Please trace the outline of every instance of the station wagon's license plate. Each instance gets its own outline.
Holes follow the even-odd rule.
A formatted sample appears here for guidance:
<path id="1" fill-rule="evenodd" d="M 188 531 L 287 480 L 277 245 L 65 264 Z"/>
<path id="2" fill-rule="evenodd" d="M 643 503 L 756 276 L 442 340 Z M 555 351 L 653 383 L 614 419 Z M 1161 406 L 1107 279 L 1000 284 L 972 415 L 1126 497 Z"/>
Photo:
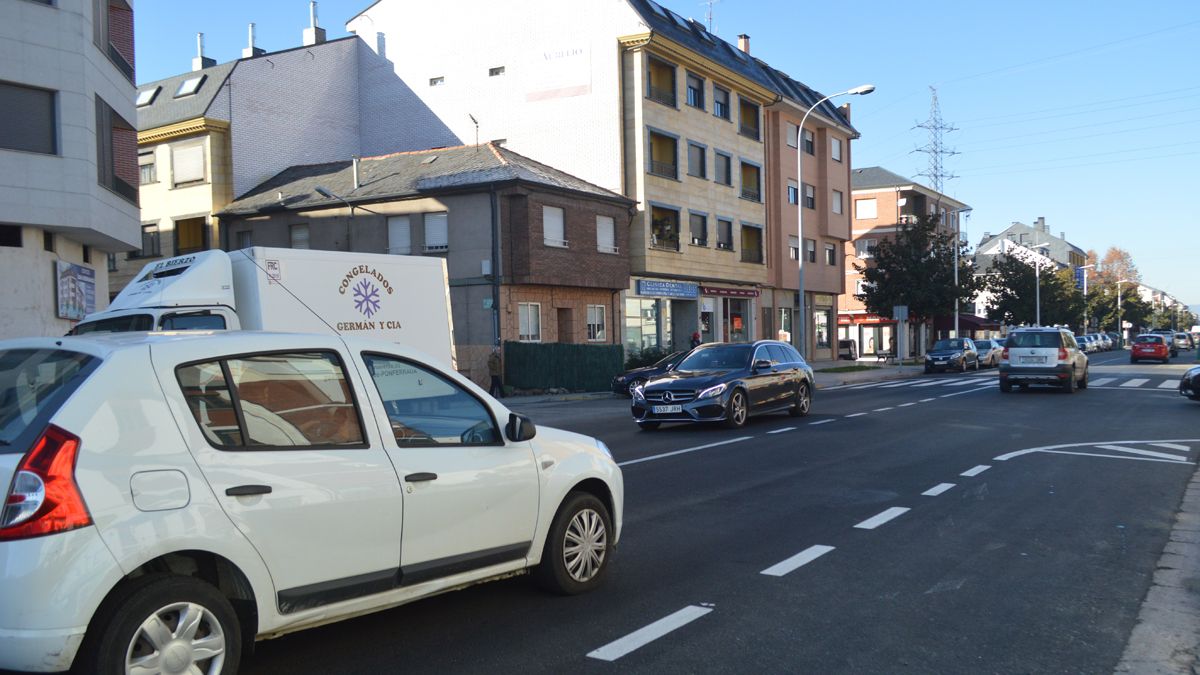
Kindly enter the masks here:
<path id="1" fill-rule="evenodd" d="M 1025 356 L 1021 358 L 1021 363 L 1028 364 L 1043 364 L 1047 362 L 1047 357 L 1043 356 Z"/>
<path id="2" fill-rule="evenodd" d="M 659 414 L 678 413 L 682 412 L 682 405 L 659 405 L 652 407 L 652 413 Z"/>

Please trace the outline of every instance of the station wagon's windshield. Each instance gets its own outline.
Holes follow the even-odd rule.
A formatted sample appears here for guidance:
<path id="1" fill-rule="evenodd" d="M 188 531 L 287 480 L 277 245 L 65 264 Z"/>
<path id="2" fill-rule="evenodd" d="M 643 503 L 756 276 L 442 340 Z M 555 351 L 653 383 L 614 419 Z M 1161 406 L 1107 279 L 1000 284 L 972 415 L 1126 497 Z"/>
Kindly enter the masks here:
<path id="1" fill-rule="evenodd" d="M 743 344 L 735 345 L 722 345 L 698 348 L 686 357 L 676 368 L 681 371 L 691 371 L 722 370 L 747 367 L 752 345 Z"/>

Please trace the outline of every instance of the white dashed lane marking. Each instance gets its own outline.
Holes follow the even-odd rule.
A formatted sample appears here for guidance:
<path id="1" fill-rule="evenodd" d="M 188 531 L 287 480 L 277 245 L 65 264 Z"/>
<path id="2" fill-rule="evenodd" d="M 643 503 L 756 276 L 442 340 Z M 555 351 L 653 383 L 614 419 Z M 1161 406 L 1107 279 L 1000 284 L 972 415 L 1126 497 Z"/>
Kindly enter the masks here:
<path id="1" fill-rule="evenodd" d="M 942 483 L 929 489 L 922 493 L 922 496 L 937 496 L 955 487 L 955 484 L 949 483 Z"/>
<path id="2" fill-rule="evenodd" d="M 801 552 L 762 571 L 761 574 L 771 576 L 781 577 L 815 560 L 821 556 L 834 550 L 834 546 L 816 545 L 808 548 Z"/>
<path id="3" fill-rule="evenodd" d="M 827 419 L 823 420 L 816 421 L 808 423 L 811 426 L 820 425 L 830 423 L 836 421 L 833 419 Z"/>
<path id="4" fill-rule="evenodd" d="M 909 508 L 901 507 L 892 507 L 874 516 L 853 526 L 858 529 L 865 529 L 869 530 L 874 529 L 909 511 Z"/>
<path id="5" fill-rule="evenodd" d="M 607 661 L 614 661 L 712 612 L 714 608 L 691 605 L 587 654 L 589 658 Z"/>
<path id="6" fill-rule="evenodd" d="M 783 433 L 789 431 L 795 430 L 796 427 L 789 427 L 791 426 L 766 432 L 768 434 L 776 434 Z"/>
<path id="7" fill-rule="evenodd" d="M 961 476 L 968 477 L 972 477 L 976 476 L 990 468 L 990 465 L 978 465 L 960 474 Z"/>
<path id="8" fill-rule="evenodd" d="M 846 418 L 852 418 L 866 415 L 869 413 L 863 412 L 859 412 L 861 413 L 857 413 L 845 415 Z"/>

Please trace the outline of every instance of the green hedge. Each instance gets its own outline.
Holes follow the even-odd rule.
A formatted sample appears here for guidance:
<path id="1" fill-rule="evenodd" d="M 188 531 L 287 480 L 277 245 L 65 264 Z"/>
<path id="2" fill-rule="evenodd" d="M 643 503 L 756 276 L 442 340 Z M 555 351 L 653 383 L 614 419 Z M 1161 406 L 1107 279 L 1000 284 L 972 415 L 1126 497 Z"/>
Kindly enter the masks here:
<path id="1" fill-rule="evenodd" d="M 545 389 L 556 387 L 573 390 L 602 391 L 609 389 L 613 377 L 622 371 L 623 348 L 618 345 L 593 345 L 549 343 L 504 342 L 505 381 L 507 385 L 521 389 Z"/>

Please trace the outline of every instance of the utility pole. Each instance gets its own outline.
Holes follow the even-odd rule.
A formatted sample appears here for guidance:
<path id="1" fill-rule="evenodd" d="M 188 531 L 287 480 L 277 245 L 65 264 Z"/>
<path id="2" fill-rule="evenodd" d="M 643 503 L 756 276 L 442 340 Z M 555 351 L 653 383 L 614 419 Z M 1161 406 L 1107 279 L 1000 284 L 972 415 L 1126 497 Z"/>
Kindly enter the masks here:
<path id="1" fill-rule="evenodd" d="M 939 196 L 935 209 L 935 215 L 940 214 L 940 199 L 944 189 L 944 182 L 958 176 L 946 172 L 944 164 L 947 157 L 959 154 L 956 150 L 947 148 L 944 143 L 944 134 L 958 130 L 944 121 L 941 115 L 936 87 L 930 86 L 931 96 L 930 114 L 926 121 L 916 125 L 914 129 L 925 129 L 928 133 L 928 141 L 926 145 L 912 151 L 928 155 L 928 168 L 923 172 L 916 174 L 927 178 Z M 959 338 L 959 312 L 958 301 L 959 291 L 958 268 L 959 264 L 958 253 L 960 246 L 958 223 L 961 213 L 955 213 L 955 274 L 954 291 L 955 295 L 954 314 L 954 336 Z M 946 226 L 942 221 L 941 226 Z"/>

